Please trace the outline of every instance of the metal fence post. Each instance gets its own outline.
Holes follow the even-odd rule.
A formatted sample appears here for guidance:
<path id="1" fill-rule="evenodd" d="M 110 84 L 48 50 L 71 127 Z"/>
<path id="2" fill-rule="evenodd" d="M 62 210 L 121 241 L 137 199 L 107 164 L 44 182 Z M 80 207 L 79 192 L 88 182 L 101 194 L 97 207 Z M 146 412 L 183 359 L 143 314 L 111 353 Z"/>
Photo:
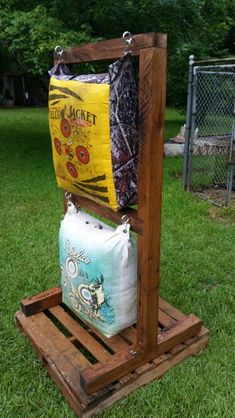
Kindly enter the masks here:
<path id="1" fill-rule="evenodd" d="M 184 161 L 183 182 L 183 186 L 185 190 L 188 190 L 189 186 L 189 149 L 190 143 L 191 125 L 192 105 L 193 99 L 192 101 L 193 96 L 192 92 L 193 88 L 193 74 L 194 56 L 190 54 L 189 59 L 189 66 L 188 85 L 187 106 L 186 121 L 185 134 L 184 155 Z"/>
<path id="2" fill-rule="evenodd" d="M 233 184 L 233 178 L 235 159 L 235 102 L 234 100 L 233 119 L 232 134 L 231 139 L 231 143 L 229 159 L 228 164 L 228 174 L 227 189 L 227 193 L 226 206 L 230 204 Z"/>

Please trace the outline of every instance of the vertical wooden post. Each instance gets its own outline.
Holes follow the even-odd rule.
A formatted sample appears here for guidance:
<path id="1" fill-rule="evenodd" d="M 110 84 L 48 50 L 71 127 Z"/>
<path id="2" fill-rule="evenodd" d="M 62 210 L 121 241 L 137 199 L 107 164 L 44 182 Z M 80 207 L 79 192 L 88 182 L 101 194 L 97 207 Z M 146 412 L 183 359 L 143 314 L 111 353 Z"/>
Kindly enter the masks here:
<path id="1" fill-rule="evenodd" d="M 140 144 L 138 168 L 138 215 L 143 221 L 143 235 L 138 237 L 138 288 L 137 331 L 137 343 L 142 346 L 148 353 L 156 351 L 158 328 L 159 283 L 160 247 L 161 209 L 162 179 L 163 141 L 165 102 L 167 52 L 165 48 L 153 48 L 140 49 L 140 77 L 139 106 L 139 138 Z"/>

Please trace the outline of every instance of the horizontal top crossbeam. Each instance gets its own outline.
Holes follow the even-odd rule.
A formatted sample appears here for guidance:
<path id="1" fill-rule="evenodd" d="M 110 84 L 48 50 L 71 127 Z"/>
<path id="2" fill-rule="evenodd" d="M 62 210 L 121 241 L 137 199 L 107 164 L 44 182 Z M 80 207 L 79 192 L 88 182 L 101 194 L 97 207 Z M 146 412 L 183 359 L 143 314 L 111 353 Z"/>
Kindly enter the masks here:
<path id="1" fill-rule="evenodd" d="M 76 46 L 69 48 L 64 48 L 62 57 L 64 63 L 69 64 L 83 62 L 92 62 L 105 60 L 118 59 L 124 55 L 125 46 L 126 46 L 121 36 L 120 38 L 115 39 L 102 41 L 95 43 L 88 44 L 81 46 Z M 163 33 L 149 33 L 145 34 L 133 35 L 133 39 L 131 48 L 131 52 L 133 56 L 139 55 L 140 50 L 146 48 L 154 47 L 163 48 L 167 48 L 167 35 Z M 55 61 L 57 58 L 55 55 Z"/>

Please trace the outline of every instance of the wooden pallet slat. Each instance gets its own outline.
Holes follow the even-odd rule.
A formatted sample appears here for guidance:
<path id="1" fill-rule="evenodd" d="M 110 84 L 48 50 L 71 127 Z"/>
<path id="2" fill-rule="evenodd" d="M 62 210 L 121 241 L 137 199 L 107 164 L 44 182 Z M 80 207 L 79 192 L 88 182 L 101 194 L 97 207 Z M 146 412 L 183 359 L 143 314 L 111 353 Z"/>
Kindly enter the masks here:
<path id="1" fill-rule="evenodd" d="M 164 299 L 160 297 L 159 300 L 159 305 L 161 310 L 165 312 L 168 316 L 177 321 L 178 320 L 184 320 L 186 316 L 185 314 L 184 314 L 180 311 L 171 305 L 166 301 Z"/>
<path id="2" fill-rule="evenodd" d="M 51 318 L 42 313 L 27 317 L 21 312 L 16 313 L 16 321 L 18 325 L 24 333 L 31 341 L 36 349 L 37 355 L 43 359 L 46 368 L 53 381 L 56 383 L 78 416 L 86 418 L 97 413 L 137 388 L 162 376 L 167 370 L 186 358 L 197 353 L 197 352 L 206 347 L 208 340 L 208 332 L 203 326 L 198 333 L 181 344 L 176 345 L 167 353 L 163 354 L 135 369 L 135 373 L 130 374 L 121 378 L 118 382 L 99 391 L 92 395 L 87 395 L 80 384 L 81 368 L 79 363 L 75 360 L 76 356 L 81 354 L 77 347 L 71 347 L 72 343 L 57 329 Z M 64 311 L 58 304 L 58 307 L 50 308 L 49 311 L 60 312 Z M 131 333 L 127 332 L 127 335 L 133 339 L 135 328 L 132 327 Z M 123 341 L 124 347 L 130 347 L 128 343 L 122 340 L 121 334 L 117 336 Z M 71 318 L 71 324 L 77 323 L 69 313 L 65 313 Z M 117 352 L 123 349 L 123 345 L 116 348 Z M 57 336 L 60 334 L 58 343 Z M 74 330 L 69 327 L 71 332 Z M 65 327 L 67 323 L 64 322 Z"/>
<path id="3" fill-rule="evenodd" d="M 37 314 L 37 318 L 36 320 L 37 326 L 43 333 L 57 348 L 73 365 L 75 371 L 81 372 L 91 365 L 90 361 L 79 351 L 76 349 L 72 343 L 68 341 L 68 340 L 63 334 L 43 312 Z M 32 317 L 32 319 L 35 323 L 35 316 Z"/>
<path id="4" fill-rule="evenodd" d="M 81 392 L 80 387 L 79 374 L 71 363 L 59 349 L 57 343 L 55 344 L 48 338 L 46 336 L 44 332 L 46 330 L 41 330 L 37 323 L 34 322 L 32 317 L 26 318 L 22 312 L 18 312 L 15 317 L 17 325 L 21 328 L 26 335 L 36 348 L 37 352 L 41 353 L 41 357 L 47 362 L 49 357 L 51 363 L 53 363 L 55 369 L 59 370 L 59 373 L 63 376 L 63 380 L 66 381 L 69 386 L 71 391 L 75 394 L 79 401 L 81 401 L 80 392 Z"/>
<path id="5" fill-rule="evenodd" d="M 174 326 L 176 322 L 176 320 L 175 320 L 168 315 L 163 311 L 160 309 L 159 308 L 158 322 L 162 327 L 167 328 Z"/>
<path id="6" fill-rule="evenodd" d="M 115 355 L 106 363 L 101 365 L 99 363 L 90 367 L 81 373 L 81 384 L 88 394 L 90 394 L 104 387 L 108 384 L 126 374 L 130 372 L 134 369 L 142 365 L 156 357 L 156 351 L 154 354 L 150 351 L 146 353 L 139 345 L 133 345 L 127 350 L 121 352 Z M 162 331 L 158 336 L 157 354 L 158 356 L 170 350 L 175 346 L 183 342 L 200 331 L 201 327 L 202 321 L 191 314 L 183 320 L 179 322 L 172 328 L 167 331 Z"/>
<path id="7" fill-rule="evenodd" d="M 99 362 L 103 362 L 108 361 L 111 356 L 111 354 L 100 344 L 77 322 L 67 313 L 63 309 L 61 306 L 55 306 L 49 309 L 49 310 L 54 316 L 56 318 L 66 327 L 68 331 L 72 333 L 73 335 Z"/>
<path id="8" fill-rule="evenodd" d="M 21 309 L 23 313 L 27 316 L 29 316 L 42 311 L 49 308 L 62 302 L 62 292 L 60 287 L 56 287 L 45 291 L 33 296 L 21 300 Z"/>

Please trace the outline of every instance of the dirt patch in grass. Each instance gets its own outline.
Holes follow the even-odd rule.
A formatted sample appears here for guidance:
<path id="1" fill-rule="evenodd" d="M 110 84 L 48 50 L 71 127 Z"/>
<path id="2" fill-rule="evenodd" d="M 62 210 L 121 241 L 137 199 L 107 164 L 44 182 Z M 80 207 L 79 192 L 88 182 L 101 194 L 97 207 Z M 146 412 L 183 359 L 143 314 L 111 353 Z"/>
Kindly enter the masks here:
<path id="1" fill-rule="evenodd" d="M 199 188 L 199 187 L 192 189 L 193 193 L 199 197 L 200 198 L 204 200 L 210 201 L 222 206 L 225 205 L 226 201 L 226 189 L 224 188 L 218 188 L 215 186 L 214 186 L 210 188 L 202 188 L 204 187 Z"/>
<path id="2" fill-rule="evenodd" d="M 176 179 L 182 179 L 183 177 L 182 171 L 178 171 L 180 172 L 175 172 L 173 173 L 173 177 Z"/>
<path id="3" fill-rule="evenodd" d="M 209 187 L 195 186 L 191 188 L 192 193 L 201 199 L 204 200 L 208 201 L 210 203 L 217 205 L 222 208 L 222 207 L 227 209 L 226 206 L 227 196 L 227 192 L 226 187 L 220 187 L 217 185 L 213 185 L 215 186 Z M 235 203 L 235 191 L 233 190 L 231 194 L 231 203 L 229 207 L 233 206 Z"/>
<path id="4" fill-rule="evenodd" d="M 210 218 L 219 222 L 225 223 L 228 224 L 235 224 L 235 203 L 233 203 L 233 205 L 228 208 L 224 208 L 214 207 L 209 208 L 209 216 Z"/>

